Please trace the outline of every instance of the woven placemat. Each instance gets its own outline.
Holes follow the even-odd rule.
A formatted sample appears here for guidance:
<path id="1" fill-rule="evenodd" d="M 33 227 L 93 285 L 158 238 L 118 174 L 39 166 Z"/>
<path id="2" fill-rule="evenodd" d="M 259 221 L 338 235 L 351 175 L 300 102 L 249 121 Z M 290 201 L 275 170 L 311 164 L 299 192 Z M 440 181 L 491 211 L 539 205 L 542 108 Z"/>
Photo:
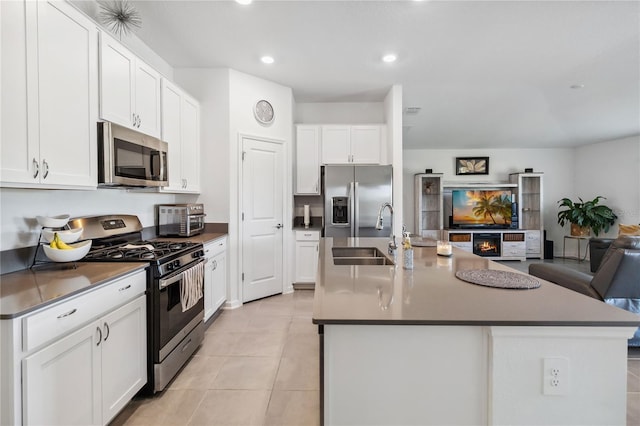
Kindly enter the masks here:
<path id="1" fill-rule="evenodd" d="M 500 270 L 478 269 L 462 270 L 456 272 L 456 277 L 464 281 L 476 284 L 490 287 L 512 289 L 534 289 L 540 287 L 540 281 L 531 276 L 513 272 Z"/>

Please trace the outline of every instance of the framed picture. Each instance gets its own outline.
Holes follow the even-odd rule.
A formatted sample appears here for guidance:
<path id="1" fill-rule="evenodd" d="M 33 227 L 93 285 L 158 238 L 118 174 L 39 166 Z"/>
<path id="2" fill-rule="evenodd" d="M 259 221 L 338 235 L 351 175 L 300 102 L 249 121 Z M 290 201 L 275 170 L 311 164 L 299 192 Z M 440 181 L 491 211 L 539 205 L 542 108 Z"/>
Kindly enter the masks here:
<path id="1" fill-rule="evenodd" d="M 485 175 L 489 174 L 489 157 L 456 157 L 456 161 L 455 165 L 456 169 L 456 175 Z"/>

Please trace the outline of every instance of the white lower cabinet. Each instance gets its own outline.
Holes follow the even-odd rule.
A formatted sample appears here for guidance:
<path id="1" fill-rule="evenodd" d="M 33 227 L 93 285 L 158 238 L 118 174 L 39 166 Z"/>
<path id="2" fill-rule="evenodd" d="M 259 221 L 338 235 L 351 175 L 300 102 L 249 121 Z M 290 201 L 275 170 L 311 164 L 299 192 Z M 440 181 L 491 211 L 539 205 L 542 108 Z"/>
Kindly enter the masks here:
<path id="1" fill-rule="evenodd" d="M 295 231 L 296 236 L 295 253 L 296 257 L 295 262 L 295 283 L 315 283 L 317 270 L 320 231 L 313 231 Z"/>
<path id="2" fill-rule="evenodd" d="M 206 264 L 205 268 L 204 297 L 205 310 L 204 313 L 204 320 L 206 321 L 223 305 L 227 298 L 227 284 L 226 261 L 227 237 L 219 238 L 204 245 Z"/>
<path id="3" fill-rule="evenodd" d="M 93 323 L 50 345 L 23 360 L 23 425 L 63 424 L 74 425 L 101 425 L 101 407 L 100 392 L 101 370 L 101 354 L 99 324 Z"/>
<path id="4" fill-rule="evenodd" d="M 23 364 L 23 425 L 57 424 L 62 425 L 103 425 L 108 423 L 131 399 L 146 382 L 146 296 L 141 296 L 133 301 L 24 359 Z"/>
<path id="5" fill-rule="evenodd" d="M 141 270 L 113 280 L 70 298 L 17 317 L 0 321 L 1 356 L 0 371 L 2 394 L 0 416 L 0 424 L 47 425 L 107 425 L 147 382 L 146 272 Z"/>

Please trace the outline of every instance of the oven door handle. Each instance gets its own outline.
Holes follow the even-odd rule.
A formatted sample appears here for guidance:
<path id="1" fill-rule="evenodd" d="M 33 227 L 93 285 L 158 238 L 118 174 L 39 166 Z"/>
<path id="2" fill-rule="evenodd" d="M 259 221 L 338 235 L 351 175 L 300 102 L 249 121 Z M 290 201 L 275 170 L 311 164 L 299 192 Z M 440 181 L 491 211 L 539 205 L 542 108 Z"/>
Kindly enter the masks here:
<path id="1" fill-rule="evenodd" d="M 159 282 L 159 289 L 163 289 L 183 279 L 184 273 L 184 271 L 167 279 L 160 279 Z"/>
<path id="2" fill-rule="evenodd" d="M 185 272 L 196 266 L 200 263 L 205 261 L 201 258 L 196 262 L 192 263 L 187 266 L 180 272 L 176 272 L 175 274 L 163 279 L 159 279 L 159 289 L 161 290 L 173 284 L 178 281 L 182 280 L 185 274 Z"/>

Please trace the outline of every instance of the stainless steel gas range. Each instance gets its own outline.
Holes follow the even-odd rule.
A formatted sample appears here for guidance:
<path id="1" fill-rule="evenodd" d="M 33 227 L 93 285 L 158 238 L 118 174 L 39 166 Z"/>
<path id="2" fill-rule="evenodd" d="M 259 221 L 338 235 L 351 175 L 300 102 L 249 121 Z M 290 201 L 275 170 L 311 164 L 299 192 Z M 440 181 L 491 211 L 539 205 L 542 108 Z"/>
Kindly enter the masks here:
<path id="1" fill-rule="evenodd" d="M 131 215 L 109 215 L 73 219 L 68 223 L 71 228 L 83 227 L 83 239 L 93 239 L 92 249 L 82 261 L 117 262 L 149 262 L 147 288 L 148 382 L 143 392 L 149 394 L 163 390 L 170 381 L 195 351 L 204 339 L 204 300 L 202 296 L 204 269 L 204 253 L 202 244 L 186 241 L 179 242 L 158 240 L 146 241 L 142 240 L 142 226 L 137 216 Z"/>

